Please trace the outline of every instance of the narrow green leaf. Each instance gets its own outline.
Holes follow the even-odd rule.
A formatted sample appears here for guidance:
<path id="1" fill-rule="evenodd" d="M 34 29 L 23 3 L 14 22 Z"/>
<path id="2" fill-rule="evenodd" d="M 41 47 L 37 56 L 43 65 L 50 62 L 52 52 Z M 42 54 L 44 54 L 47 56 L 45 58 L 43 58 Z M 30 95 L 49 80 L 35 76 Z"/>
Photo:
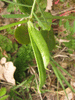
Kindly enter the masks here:
<path id="1" fill-rule="evenodd" d="M 6 88 L 4 87 L 3 86 L 0 90 L 0 97 L 6 94 Z"/>
<path id="2" fill-rule="evenodd" d="M 5 14 L 7 15 L 2 15 L 3 18 L 20 18 L 27 17 L 25 18 L 29 17 L 29 16 L 25 14 L 26 15 L 22 14 Z"/>
<path id="3" fill-rule="evenodd" d="M 1 96 L 0 100 L 6 100 L 9 96 L 10 95 L 6 95 L 2 97 Z"/>
<path id="4" fill-rule="evenodd" d="M 39 76 L 39 80 L 40 80 L 39 84 L 39 88 L 40 90 L 45 83 L 46 77 L 46 72 L 45 67 L 44 67 L 42 58 L 40 53 L 31 35 L 31 34 L 30 32 L 30 37 L 31 43 L 34 53 L 36 60 L 38 68 Z"/>
<path id="5" fill-rule="evenodd" d="M 31 42 L 31 43 L 34 53 L 36 60 L 38 68 L 39 76 L 39 80 L 40 80 L 39 84 L 39 88 L 40 90 L 45 83 L 46 77 L 46 71 L 44 66 L 42 57 L 40 52 L 32 36 L 32 33 L 30 33 L 35 31 L 33 29 L 31 32 L 31 26 L 28 22 L 28 29 Z M 32 28 L 34 28 L 33 25 Z M 38 37 L 37 36 L 37 38 L 38 38 Z"/>
<path id="6" fill-rule="evenodd" d="M 17 29 L 15 31 L 15 37 L 19 43 L 24 44 L 29 44 L 30 42 L 28 31 L 28 28 L 26 24 L 25 26 L 21 26 L 17 27 Z"/>
<path id="7" fill-rule="evenodd" d="M 0 30 L 6 29 L 17 25 L 20 24 L 28 22 L 26 21 L 28 20 L 24 20 L 22 21 L 16 22 L 11 24 L 0 27 Z"/>
<path id="8" fill-rule="evenodd" d="M 39 50 L 42 57 L 45 68 L 46 68 L 49 63 L 50 59 L 48 46 L 47 45 L 43 37 L 39 31 L 35 29 L 32 22 L 30 21 L 28 21 L 28 28 L 29 32 L 31 35 L 33 39 Z"/>

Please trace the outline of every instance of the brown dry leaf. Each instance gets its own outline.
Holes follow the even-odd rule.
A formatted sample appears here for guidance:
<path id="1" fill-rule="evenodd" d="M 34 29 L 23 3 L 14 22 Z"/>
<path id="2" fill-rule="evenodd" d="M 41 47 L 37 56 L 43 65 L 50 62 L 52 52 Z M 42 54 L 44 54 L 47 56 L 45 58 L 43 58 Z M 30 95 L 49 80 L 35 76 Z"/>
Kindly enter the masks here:
<path id="1" fill-rule="evenodd" d="M 3 80 L 13 84 L 14 86 L 15 84 L 14 73 L 16 69 L 16 68 L 13 64 L 12 62 L 6 62 L 6 58 L 4 56 L 0 61 L 0 80 Z"/>
<path id="2" fill-rule="evenodd" d="M 68 88 L 65 90 L 68 96 L 68 99 L 67 98 L 65 94 L 64 90 L 59 92 L 60 95 L 61 93 L 62 97 L 59 99 L 61 100 L 72 100 L 73 98 L 73 94 L 70 88 Z"/>
<path id="3" fill-rule="evenodd" d="M 61 64 L 62 68 L 66 69 L 68 65 L 66 62 L 61 62 Z"/>
<path id="4" fill-rule="evenodd" d="M 66 88 L 65 90 L 67 94 L 71 92 L 71 89 L 70 88 Z M 58 94 L 65 95 L 65 94 L 64 90 L 60 91 L 59 90 Z"/>
<path id="5" fill-rule="evenodd" d="M 63 100 L 72 100 L 73 96 L 72 92 L 71 92 L 69 93 L 68 94 L 68 98 L 70 99 L 67 99 L 66 95 Z"/>

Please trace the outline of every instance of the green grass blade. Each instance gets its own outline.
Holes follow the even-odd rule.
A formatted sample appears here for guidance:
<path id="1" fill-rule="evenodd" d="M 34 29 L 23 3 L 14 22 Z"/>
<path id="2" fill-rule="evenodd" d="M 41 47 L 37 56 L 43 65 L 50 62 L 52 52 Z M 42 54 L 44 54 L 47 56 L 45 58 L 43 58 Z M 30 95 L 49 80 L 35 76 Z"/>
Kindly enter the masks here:
<path id="1" fill-rule="evenodd" d="M 30 83 L 34 77 L 36 75 L 32 75 L 29 79 L 24 81 L 18 85 L 14 87 L 12 87 L 12 90 L 15 90 L 24 85 L 26 85 Z"/>
<path id="2" fill-rule="evenodd" d="M 0 30 L 6 29 L 17 25 L 20 24 L 28 22 L 26 21 L 28 20 L 24 20 L 22 21 L 16 22 L 11 24 L 0 27 Z"/>
<path id="3" fill-rule="evenodd" d="M 75 91 L 72 87 L 68 82 L 66 79 L 58 69 L 57 70 L 61 77 L 65 82 L 68 86 L 68 88 L 69 86 L 74 93 Z M 64 69 L 56 62 L 54 61 L 52 57 L 51 58 L 55 64 L 59 67 L 61 68 L 59 69 L 62 69 L 66 74 L 72 78 L 72 76 Z"/>
<path id="4" fill-rule="evenodd" d="M 66 79 L 58 69 L 57 70 L 58 73 L 68 86 L 74 93 L 75 91 L 73 88 Z"/>
<path id="5" fill-rule="evenodd" d="M 2 15 L 3 18 L 22 18 L 26 17 L 26 18 L 30 16 L 22 14 L 5 14 L 7 15 Z"/>
<path id="6" fill-rule="evenodd" d="M 61 68 L 59 69 L 62 69 L 66 74 L 72 78 L 73 78 L 68 72 L 57 63 L 50 55 L 51 60 L 59 67 Z"/>
<path id="7" fill-rule="evenodd" d="M 63 84 L 59 74 L 58 71 L 57 67 L 53 64 L 55 63 L 50 62 L 50 64 L 51 64 L 55 74 L 56 74 L 57 77 L 65 93 L 67 97 L 68 100 L 67 92 L 66 94 L 65 88 Z"/>

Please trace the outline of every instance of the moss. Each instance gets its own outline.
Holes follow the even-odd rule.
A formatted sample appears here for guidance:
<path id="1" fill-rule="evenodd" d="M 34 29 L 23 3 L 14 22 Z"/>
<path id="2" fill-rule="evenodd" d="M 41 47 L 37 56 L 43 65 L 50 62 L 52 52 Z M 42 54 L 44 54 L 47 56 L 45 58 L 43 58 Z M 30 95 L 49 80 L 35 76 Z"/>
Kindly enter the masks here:
<path id="1" fill-rule="evenodd" d="M 15 77 L 16 81 L 21 82 L 24 78 L 25 80 L 26 74 L 25 72 L 28 67 L 28 64 L 32 64 L 32 60 L 34 57 L 32 49 L 30 43 L 29 45 L 25 46 L 27 45 L 22 45 L 19 49 L 18 53 L 17 51 L 17 56 L 15 60 L 14 64 L 16 67 Z"/>
<path id="2" fill-rule="evenodd" d="M 4 55 L 7 59 L 8 61 L 11 60 L 11 53 L 13 53 L 18 50 L 18 44 L 14 43 L 12 43 L 12 41 L 5 36 L 1 35 L 0 36 L 0 49 L 1 47 L 0 52 L 0 60 Z M 5 56 L 4 52 L 5 51 L 7 56 L 6 56 Z"/>
<path id="3" fill-rule="evenodd" d="M 0 36 L 0 46 L 2 49 L 3 50 L 9 51 L 14 47 L 12 45 L 12 41 L 5 36 L 1 35 Z"/>

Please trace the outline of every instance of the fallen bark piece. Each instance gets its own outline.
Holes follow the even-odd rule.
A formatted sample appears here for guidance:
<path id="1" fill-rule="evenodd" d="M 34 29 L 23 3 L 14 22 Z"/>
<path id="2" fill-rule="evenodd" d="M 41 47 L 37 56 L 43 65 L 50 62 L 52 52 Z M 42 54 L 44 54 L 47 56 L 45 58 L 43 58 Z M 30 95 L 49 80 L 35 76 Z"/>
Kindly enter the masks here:
<path id="1" fill-rule="evenodd" d="M 9 82 L 15 85 L 15 80 L 13 76 L 14 76 L 14 71 L 15 73 L 16 68 L 13 64 L 12 62 L 7 62 L 5 63 L 4 76 L 7 82 Z"/>
<path id="2" fill-rule="evenodd" d="M 6 59 L 7 58 L 3 57 L 0 62 L 2 63 L 0 64 L 5 64 L 6 63 Z"/>
<path id="3" fill-rule="evenodd" d="M 47 4 L 45 12 L 46 11 L 53 9 L 52 8 L 53 0 L 47 0 Z"/>
<path id="4" fill-rule="evenodd" d="M 0 80 L 5 80 L 3 76 L 4 70 L 4 66 L 3 68 L 0 64 Z"/>

